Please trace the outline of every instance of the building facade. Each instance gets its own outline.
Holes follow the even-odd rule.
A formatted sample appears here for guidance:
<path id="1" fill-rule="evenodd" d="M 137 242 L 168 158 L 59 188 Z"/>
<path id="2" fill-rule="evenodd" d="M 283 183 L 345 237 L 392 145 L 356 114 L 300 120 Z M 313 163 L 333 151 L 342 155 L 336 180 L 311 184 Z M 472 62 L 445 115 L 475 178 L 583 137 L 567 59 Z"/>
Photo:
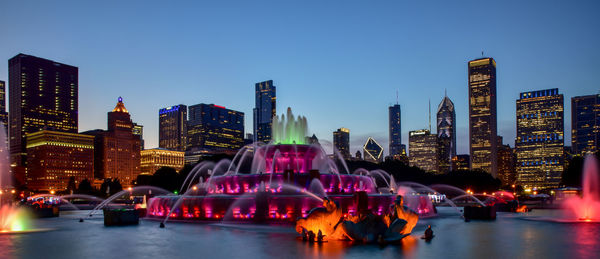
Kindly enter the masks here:
<path id="1" fill-rule="evenodd" d="M 187 129 L 188 109 L 186 105 L 181 104 L 164 108 L 159 110 L 159 147 L 166 149 L 180 151 L 185 151 L 187 144 Z"/>
<path id="2" fill-rule="evenodd" d="M 496 61 L 492 58 L 482 58 L 474 60 L 468 62 L 469 110 L 469 133 L 470 147 L 471 169 L 476 170 L 482 170 L 489 173 L 496 178 L 497 174 L 497 121 L 496 88 Z"/>
<path id="3" fill-rule="evenodd" d="M 8 114 L 6 111 L 6 87 L 5 82 L 0 80 L 0 121 L 5 129 L 6 134 L 8 134 Z"/>
<path id="4" fill-rule="evenodd" d="M 134 122 L 133 125 L 132 131 L 133 135 L 137 136 L 140 140 L 140 150 L 144 150 L 145 142 L 144 144 L 143 133 L 143 125 L 139 124 Z"/>
<path id="5" fill-rule="evenodd" d="M 409 162 L 410 166 L 415 166 L 425 171 L 432 172 L 438 172 L 438 140 L 436 134 L 431 134 L 429 130 L 423 129 L 421 130 L 409 131 Z"/>
<path id="6" fill-rule="evenodd" d="M 467 154 L 460 154 L 462 155 L 458 155 L 452 158 L 452 166 L 453 170 L 457 171 L 461 171 L 470 170 L 470 156 Z"/>
<path id="7" fill-rule="evenodd" d="M 78 68 L 73 66 L 60 63 L 54 61 L 23 54 L 19 54 L 9 60 L 9 120 L 10 124 L 9 135 L 11 162 L 14 166 L 13 170 L 17 181 L 21 183 L 25 181 L 26 151 L 26 134 L 33 133 L 43 130 L 48 130 L 72 133 L 78 133 Z"/>
<path id="8" fill-rule="evenodd" d="M 334 147 L 340 154 L 345 159 L 349 159 L 351 158 L 350 149 L 350 130 L 346 128 L 340 128 L 333 132 L 333 143 Z"/>
<path id="9" fill-rule="evenodd" d="M 137 177 L 141 173 L 140 164 L 140 148 L 141 142 L 139 136 L 133 134 L 133 123 L 130 115 L 128 111 L 124 106 L 123 99 L 119 96 L 117 104 L 111 112 L 108 112 L 108 126 L 106 131 L 98 130 L 83 132 L 86 134 L 95 136 L 94 141 L 94 177 L 100 179 L 119 179 L 120 183 L 125 187 L 132 186 Z"/>
<path id="10" fill-rule="evenodd" d="M 254 115 L 254 121 L 253 125 L 254 129 L 254 142 L 263 142 L 267 143 L 271 141 L 272 135 L 272 128 L 273 118 L 276 114 L 276 88 L 273 84 L 272 79 L 267 81 L 261 82 L 255 84 L 255 107 L 253 111 Z"/>
<path id="11" fill-rule="evenodd" d="M 141 174 L 153 174 L 162 167 L 171 167 L 178 171 L 180 171 L 184 166 L 184 158 L 185 152 L 181 151 L 175 151 L 162 148 L 156 148 L 152 149 L 141 150 Z"/>
<path id="12" fill-rule="evenodd" d="M 187 150 L 191 152 L 204 151 L 211 153 L 236 153 L 244 144 L 244 113 L 213 104 L 197 104 L 189 107 L 189 119 L 187 123 L 188 134 Z"/>
<path id="13" fill-rule="evenodd" d="M 94 156 L 94 137 L 89 135 L 42 130 L 35 133 L 27 134 L 27 166 L 26 183 L 29 189 L 40 191 L 62 191 L 66 189 L 72 176 L 77 186 L 84 178 L 93 182 Z"/>
<path id="14" fill-rule="evenodd" d="M 594 153 L 599 151 L 600 139 L 600 94 L 594 95 L 573 97 L 571 100 L 572 140 L 571 144 L 573 154 L 578 155 L 583 155 L 587 153 Z"/>
<path id="15" fill-rule="evenodd" d="M 397 104 L 389 107 L 389 155 L 392 157 L 402 154 L 402 146 L 401 123 L 401 108 L 399 104 Z"/>
<path id="16" fill-rule="evenodd" d="M 373 139 L 373 138 L 369 137 L 365 143 L 363 147 L 363 154 L 364 160 L 372 162 L 377 163 L 381 162 L 383 159 L 383 152 L 384 150 L 382 146 Z"/>
<path id="17" fill-rule="evenodd" d="M 515 157 L 515 156 L 512 148 L 508 145 L 504 145 L 500 142 L 497 153 L 498 157 L 498 178 L 502 183 L 503 185 L 508 186 L 512 185 L 516 183 Z"/>
<path id="18" fill-rule="evenodd" d="M 439 105 L 437 111 L 437 120 L 436 124 L 437 128 L 437 134 L 440 144 L 439 154 L 440 154 L 439 162 L 443 172 L 447 172 L 451 170 L 451 161 L 454 156 L 456 156 L 456 117 L 454 104 L 446 95 Z"/>
<path id="19" fill-rule="evenodd" d="M 557 88 L 520 93 L 520 98 L 516 101 L 517 135 L 515 146 L 516 158 L 517 179 L 518 183 L 526 189 L 543 188 L 555 188 L 559 185 L 562 175 L 564 163 L 564 144 L 563 95 L 559 93 Z"/>

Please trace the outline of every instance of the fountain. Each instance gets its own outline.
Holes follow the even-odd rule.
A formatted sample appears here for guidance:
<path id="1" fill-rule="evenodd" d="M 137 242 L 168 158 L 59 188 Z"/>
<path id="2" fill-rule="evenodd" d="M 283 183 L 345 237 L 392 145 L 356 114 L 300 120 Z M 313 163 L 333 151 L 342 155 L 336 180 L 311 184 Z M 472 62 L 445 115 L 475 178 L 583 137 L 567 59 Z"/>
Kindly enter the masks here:
<path id="1" fill-rule="evenodd" d="M 12 185 L 12 179 L 9 164 L 7 143 L 6 138 L 6 134 L 4 129 L 4 125 L 0 122 L 0 234 L 19 233 L 23 233 L 35 231 L 41 231 L 29 228 L 29 214 L 27 210 L 13 205 L 13 199 L 12 195 L 14 192 Z"/>
<path id="2" fill-rule="evenodd" d="M 598 161 L 594 155 L 588 155 L 585 159 L 582 180 L 582 190 L 581 197 L 572 197 L 566 200 L 563 204 L 566 210 L 567 217 L 572 220 L 582 222 L 600 222 L 600 179 Z"/>
<path id="3" fill-rule="evenodd" d="M 389 191 L 390 175 L 384 172 L 376 172 L 361 174 L 350 174 L 343 160 L 339 168 L 335 161 L 329 157 L 320 145 L 307 143 L 308 128 L 305 116 L 295 117 L 288 107 L 287 114 L 275 117 L 272 130 L 273 140 L 267 145 L 255 144 L 243 147 L 231 161 L 212 163 L 200 163 L 191 171 L 181 188 L 183 195 L 155 196 L 148 201 L 147 217 L 163 220 L 163 225 L 168 219 L 191 221 L 223 221 L 224 219 L 239 222 L 282 222 L 293 223 L 297 217 L 306 217 L 311 209 L 322 205 L 324 198 L 339 205 L 340 214 L 346 217 L 358 216 L 358 210 L 352 195 L 358 192 L 364 192 L 366 208 L 376 215 L 382 215 L 388 212 L 397 194 Z M 387 186 L 388 191 L 381 193 L 373 176 L 378 175 Z M 208 178 L 198 180 L 200 175 Z"/>

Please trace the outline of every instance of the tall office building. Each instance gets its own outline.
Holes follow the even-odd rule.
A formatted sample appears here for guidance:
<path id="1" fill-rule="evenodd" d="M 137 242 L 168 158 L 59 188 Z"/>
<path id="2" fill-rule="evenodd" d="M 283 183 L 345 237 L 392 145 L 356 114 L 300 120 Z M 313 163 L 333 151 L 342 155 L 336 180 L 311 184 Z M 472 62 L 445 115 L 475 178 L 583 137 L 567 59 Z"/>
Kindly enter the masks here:
<path id="1" fill-rule="evenodd" d="M 453 102 L 446 95 L 441 102 L 438 107 L 437 114 L 437 134 L 440 144 L 440 151 L 439 149 L 440 157 L 440 163 L 442 167 L 447 167 L 442 171 L 446 172 L 451 169 L 451 161 L 454 156 L 456 156 L 456 119 L 455 108 Z"/>
<path id="2" fill-rule="evenodd" d="M 222 106 L 211 104 L 197 104 L 189 107 L 189 119 L 187 123 L 188 135 L 187 147 L 190 152 L 227 153 L 236 153 L 244 144 L 244 113 L 226 108 Z"/>
<path id="3" fill-rule="evenodd" d="M 509 145 L 503 145 L 500 139 L 498 146 L 498 152 L 497 150 L 498 158 L 498 178 L 502 183 L 504 185 L 511 185 L 516 183 L 515 158 L 513 150 Z"/>
<path id="4" fill-rule="evenodd" d="M 164 108 L 159 110 L 159 147 L 166 149 L 180 151 L 185 151 L 187 139 L 187 114 L 188 110 L 186 105 L 181 104 Z"/>
<path id="5" fill-rule="evenodd" d="M 143 125 L 139 124 L 134 122 L 133 125 L 132 131 L 133 135 L 139 137 L 140 141 L 140 150 L 144 150 L 145 143 L 143 137 Z"/>
<path id="6" fill-rule="evenodd" d="M 254 129 L 254 142 L 267 142 L 271 141 L 272 134 L 271 136 L 273 118 L 276 114 L 276 88 L 271 80 L 266 81 L 255 84 L 255 96 L 254 121 L 253 125 Z"/>
<path id="7" fill-rule="evenodd" d="M 345 159 L 350 159 L 351 157 L 349 144 L 350 138 L 350 133 L 349 129 L 345 128 L 340 128 L 333 132 L 333 143 L 334 147 L 344 158 Z"/>
<path id="8" fill-rule="evenodd" d="M 17 181 L 22 183 L 25 179 L 26 151 L 26 134 L 33 133 L 42 130 L 49 130 L 61 132 L 77 133 L 78 129 L 78 68 L 73 66 L 60 63 L 54 61 L 23 54 L 19 54 L 9 60 L 9 117 L 10 125 L 9 129 L 11 160 Z"/>
<path id="9" fill-rule="evenodd" d="M 465 154 L 461 154 L 463 155 L 456 155 L 456 156 L 452 158 L 452 166 L 453 170 L 462 171 L 469 170 L 470 168 L 470 159 L 469 155 Z"/>
<path id="10" fill-rule="evenodd" d="M 94 137 L 85 134 L 69 133 L 43 130 L 35 133 L 27 134 L 27 179 L 26 183 L 29 189 L 40 191 L 62 191 L 66 189 L 72 176 L 76 185 L 85 179 L 93 181 L 94 143 Z"/>
<path id="11" fill-rule="evenodd" d="M 420 130 L 409 131 L 409 162 L 410 166 L 415 166 L 420 168 L 425 171 L 432 172 L 439 172 L 438 163 L 438 139 L 435 134 L 431 134 L 429 130 L 425 129 Z"/>
<path id="12" fill-rule="evenodd" d="M 383 152 L 384 150 L 382 146 L 373 139 L 373 138 L 369 137 L 365 143 L 363 147 L 364 158 L 366 161 L 370 161 L 376 163 L 382 162 L 383 158 Z"/>
<path id="13" fill-rule="evenodd" d="M 111 112 L 108 112 L 108 124 L 107 131 L 99 130 L 95 130 L 82 133 L 95 136 L 94 141 L 94 177 L 100 179 L 119 179 L 121 184 L 125 187 L 131 186 L 141 172 L 140 163 L 140 148 L 141 142 L 139 136 L 133 134 L 134 125 L 131 119 L 131 115 L 125 107 L 122 99 L 120 96 L 115 107 Z"/>
<path id="14" fill-rule="evenodd" d="M 401 108 L 399 104 L 397 104 L 389 107 L 389 156 L 393 157 L 401 154 L 402 152 L 401 148 L 402 143 L 401 134 Z"/>
<path id="15" fill-rule="evenodd" d="M 6 111 L 6 87 L 5 82 L 0 80 L 0 121 L 4 127 L 6 132 L 7 134 L 8 132 L 8 114 Z"/>
<path id="16" fill-rule="evenodd" d="M 496 84 L 496 64 L 494 58 L 483 58 L 469 61 L 468 65 L 469 105 L 469 133 L 470 147 L 471 169 L 475 170 L 479 169 L 487 172 L 496 178 L 497 174 L 497 141 Z"/>
<path id="17" fill-rule="evenodd" d="M 590 152 L 594 153 L 599 151 L 600 139 L 600 94 L 574 97 L 571 100 L 572 139 L 572 150 L 575 155 L 581 155 Z"/>
<path id="18" fill-rule="evenodd" d="M 516 101 L 517 135 L 515 146 L 516 155 L 517 159 L 516 163 L 518 183 L 526 189 L 541 188 L 556 188 L 560 184 L 564 163 L 564 146 L 563 95 L 559 93 L 557 88 L 551 89 L 520 93 L 520 98 Z"/>

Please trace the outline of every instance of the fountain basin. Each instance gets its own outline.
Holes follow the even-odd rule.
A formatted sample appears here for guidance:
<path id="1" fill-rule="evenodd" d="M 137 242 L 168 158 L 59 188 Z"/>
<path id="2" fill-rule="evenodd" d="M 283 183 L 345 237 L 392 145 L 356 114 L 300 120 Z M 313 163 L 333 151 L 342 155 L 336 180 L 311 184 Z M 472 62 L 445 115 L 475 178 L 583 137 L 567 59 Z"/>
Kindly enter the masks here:
<path id="1" fill-rule="evenodd" d="M 465 206 L 464 208 L 464 212 L 463 217 L 464 215 L 465 220 L 495 220 L 496 218 L 496 207 L 494 206 Z"/>
<path id="2" fill-rule="evenodd" d="M 104 217 L 104 226 L 116 226 L 135 225 L 139 225 L 139 211 L 135 209 L 103 209 Z"/>

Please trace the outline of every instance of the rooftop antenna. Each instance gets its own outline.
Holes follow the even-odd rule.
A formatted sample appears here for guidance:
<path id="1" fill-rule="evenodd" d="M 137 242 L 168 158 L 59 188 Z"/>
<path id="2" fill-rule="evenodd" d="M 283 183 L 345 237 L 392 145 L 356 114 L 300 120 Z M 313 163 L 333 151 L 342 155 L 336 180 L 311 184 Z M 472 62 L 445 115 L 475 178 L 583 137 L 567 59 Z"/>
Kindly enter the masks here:
<path id="1" fill-rule="evenodd" d="M 396 103 L 398 106 L 398 90 L 396 90 Z"/>
<path id="2" fill-rule="evenodd" d="M 481 53 L 482 57 L 484 57 L 484 53 L 483 49 Z"/>
<path id="3" fill-rule="evenodd" d="M 445 88 L 445 97 L 447 97 L 447 88 Z"/>
<path id="4" fill-rule="evenodd" d="M 428 106 L 429 112 L 429 130 L 431 134 L 431 111 L 430 98 L 429 100 Z"/>

